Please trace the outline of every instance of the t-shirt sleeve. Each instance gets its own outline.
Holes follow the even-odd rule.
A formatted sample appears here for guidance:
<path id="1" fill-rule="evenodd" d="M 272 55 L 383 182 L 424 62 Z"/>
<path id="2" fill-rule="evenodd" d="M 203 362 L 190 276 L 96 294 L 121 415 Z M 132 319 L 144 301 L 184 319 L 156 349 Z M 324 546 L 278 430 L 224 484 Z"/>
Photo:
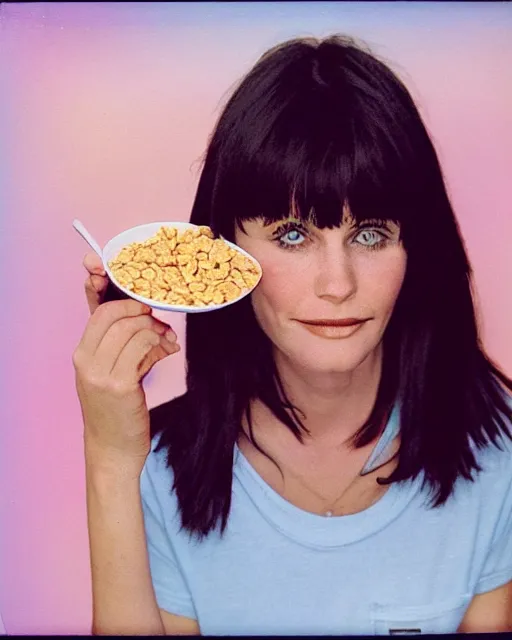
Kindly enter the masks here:
<path id="1" fill-rule="evenodd" d="M 506 584 L 512 580 L 512 447 L 508 443 L 501 457 L 503 463 L 494 475 L 494 485 L 491 489 L 491 495 L 500 496 L 501 505 L 498 511 L 491 543 L 483 568 L 476 586 L 476 594 L 488 592 Z"/>
<path id="2" fill-rule="evenodd" d="M 159 608 L 173 614 L 196 619 L 197 617 L 191 595 L 176 555 L 171 539 L 165 525 L 164 510 L 166 505 L 173 506 L 175 501 L 170 499 L 170 482 L 165 482 L 165 488 L 155 481 L 154 474 L 158 472 L 154 468 L 153 454 L 150 455 L 142 473 L 140 482 L 142 503 L 151 575 L 157 601 Z"/>

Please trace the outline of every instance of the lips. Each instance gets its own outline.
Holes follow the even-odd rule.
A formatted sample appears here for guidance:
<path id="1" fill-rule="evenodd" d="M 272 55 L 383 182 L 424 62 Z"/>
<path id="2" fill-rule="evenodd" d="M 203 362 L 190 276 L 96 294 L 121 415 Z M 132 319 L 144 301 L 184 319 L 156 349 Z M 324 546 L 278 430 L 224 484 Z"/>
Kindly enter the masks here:
<path id="1" fill-rule="evenodd" d="M 320 338 L 332 340 L 343 340 L 349 338 L 360 330 L 368 319 L 347 318 L 342 319 L 320 319 L 299 321 L 306 331 Z"/>
<path id="2" fill-rule="evenodd" d="M 355 325 L 360 324 L 366 321 L 367 319 L 348 318 L 344 319 L 329 319 L 307 320 L 300 320 L 301 323 L 309 325 L 323 327 L 321 326 L 330 327 L 346 327 Z"/>

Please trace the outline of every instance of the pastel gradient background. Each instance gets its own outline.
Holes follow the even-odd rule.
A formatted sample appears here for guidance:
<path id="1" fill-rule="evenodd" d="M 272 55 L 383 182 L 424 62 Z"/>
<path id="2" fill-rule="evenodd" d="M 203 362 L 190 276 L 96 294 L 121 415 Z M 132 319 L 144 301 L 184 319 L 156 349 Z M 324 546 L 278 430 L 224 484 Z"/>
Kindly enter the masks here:
<path id="1" fill-rule="evenodd" d="M 393 3 L 260 3 L 192 4 L 122 3 L 4 4 L 0 9 L 0 281 L 2 306 L 1 435 L 1 481 L 0 610 L 8 633 L 90 633 L 91 606 L 80 409 L 75 393 L 71 357 L 88 317 L 82 286 L 85 274 L 81 264 L 87 246 L 71 227 L 73 217 L 81 219 L 101 243 L 129 226 L 161 219 L 188 220 L 206 142 L 230 89 L 266 49 L 281 40 L 300 35 L 324 36 L 338 30 L 363 39 L 401 75 L 419 103 L 437 148 L 474 267 L 484 344 L 507 373 L 512 374 L 512 277 L 510 183 L 512 160 L 512 5 L 505 3 Z M 157 366 L 145 385 L 152 406 L 184 391 L 182 354 Z M 183 341 L 184 319 L 179 316 L 170 319 Z"/>

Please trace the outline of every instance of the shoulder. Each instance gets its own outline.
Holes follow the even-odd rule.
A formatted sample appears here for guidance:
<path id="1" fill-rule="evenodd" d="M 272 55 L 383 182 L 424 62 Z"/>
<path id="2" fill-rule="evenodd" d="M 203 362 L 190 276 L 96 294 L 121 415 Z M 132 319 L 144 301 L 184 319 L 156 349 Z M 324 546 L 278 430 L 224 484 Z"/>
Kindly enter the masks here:
<path id="1" fill-rule="evenodd" d="M 140 487 L 141 497 L 144 505 L 151 506 L 159 512 L 168 513 L 176 510 L 177 506 L 176 497 L 174 489 L 174 474 L 172 468 L 168 463 L 168 451 L 166 447 L 158 447 L 162 434 L 158 434 L 152 438 L 150 451 L 146 459 L 140 480 Z"/>
<path id="2" fill-rule="evenodd" d="M 505 421 L 509 431 L 510 435 L 503 431 L 495 437 L 494 441 L 478 445 L 472 443 L 472 449 L 479 470 L 472 473 L 472 488 L 467 490 L 477 497 L 482 514 L 490 511 L 504 516 L 505 512 L 512 515 L 512 422 L 508 417 Z"/>
<path id="3" fill-rule="evenodd" d="M 512 439 L 503 436 L 497 439 L 495 443 L 488 443 L 484 446 L 480 448 L 474 448 L 475 457 L 480 470 L 478 474 L 474 477 L 476 481 L 480 480 L 484 486 L 494 493 L 501 487 L 506 491 L 512 488 Z"/>
<path id="4" fill-rule="evenodd" d="M 157 539 L 165 538 L 165 544 L 161 539 L 161 544 L 167 548 L 167 545 L 172 544 L 172 540 L 180 537 L 181 519 L 181 512 L 178 498 L 174 484 L 175 477 L 172 466 L 168 465 L 167 456 L 167 449 L 158 447 L 159 437 L 157 436 L 152 439 L 150 452 L 146 459 L 139 482 L 141 502 L 143 511 L 146 534 L 149 541 L 154 544 Z"/>
<path id="5" fill-rule="evenodd" d="M 472 449 L 478 464 L 484 474 L 496 475 L 497 474 L 512 479 L 512 395 L 506 392 L 505 399 L 509 409 L 508 415 L 502 416 L 505 424 L 508 430 L 508 435 L 503 429 L 495 437 L 494 442 L 488 442 L 483 445 L 478 446 L 472 441 Z"/>

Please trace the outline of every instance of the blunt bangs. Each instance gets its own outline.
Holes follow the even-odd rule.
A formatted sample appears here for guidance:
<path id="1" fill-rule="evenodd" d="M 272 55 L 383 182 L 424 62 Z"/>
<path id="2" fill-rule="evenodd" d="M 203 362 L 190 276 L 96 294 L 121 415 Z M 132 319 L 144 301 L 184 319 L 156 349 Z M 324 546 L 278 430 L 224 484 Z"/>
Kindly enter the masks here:
<path id="1" fill-rule="evenodd" d="M 342 223 L 344 205 L 348 205 L 352 218 L 357 222 L 370 219 L 390 220 L 404 227 L 420 202 L 428 200 L 430 191 L 425 188 L 425 158 L 433 157 L 430 142 L 408 94 L 383 65 L 377 76 L 357 66 L 358 50 L 345 54 L 345 60 L 335 60 L 340 54 L 339 48 L 322 50 L 322 45 L 316 49 L 307 45 L 298 61 L 289 62 L 284 56 L 273 61 L 274 73 L 263 60 L 258 73 L 254 72 L 244 80 L 227 105 L 212 144 L 217 160 L 210 225 L 218 233 L 233 240 L 235 225 L 241 226 L 244 221 L 259 218 L 268 223 L 279 221 L 293 213 L 304 220 L 313 221 L 320 229 L 337 227 Z"/>

